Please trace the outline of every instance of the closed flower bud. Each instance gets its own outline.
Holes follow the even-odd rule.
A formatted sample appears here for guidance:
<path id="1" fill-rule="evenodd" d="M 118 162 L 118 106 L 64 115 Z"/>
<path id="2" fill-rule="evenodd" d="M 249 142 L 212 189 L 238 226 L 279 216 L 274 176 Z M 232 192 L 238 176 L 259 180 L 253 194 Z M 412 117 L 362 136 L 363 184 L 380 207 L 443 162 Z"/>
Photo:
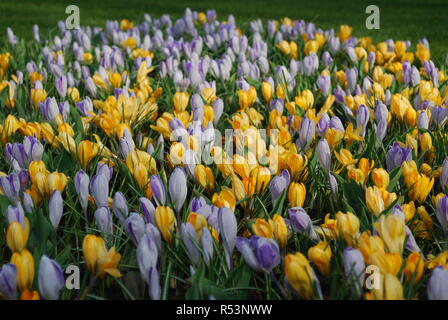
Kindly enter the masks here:
<path id="1" fill-rule="evenodd" d="M 428 284 L 428 300 L 448 300 L 448 270 L 441 266 L 434 268 L 429 279 Z"/>
<path id="2" fill-rule="evenodd" d="M 303 207 L 306 195 L 306 189 L 304 184 L 300 183 L 292 182 L 290 185 L 288 193 L 288 199 L 290 203 L 291 207 Z"/>
<path id="3" fill-rule="evenodd" d="M 295 289 L 302 299 L 310 299 L 314 297 L 313 283 L 316 279 L 313 271 L 308 261 L 304 255 L 299 252 L 294 253 L 296 254 L 289 254 L 285 257 L 284 264 L 285 274 L 289 284 Z"/>
<path id="4" fill-rule="evenodd" d="M 420 253 L 414 252 L 412 252 L 408 257 L 406 261 L 406 264 L 403 271 L 407 281 L 415 283 L 419 282 L 423 274 L 425 266 L 425 262 L 423 258 Z"/>
<path id="5" fill-rule="evenodd" d="M 318 268 L 320 272 L 324 275 L 329 275 L 331 269 L 330 263 L 332 254 L 331 249 L 328 242 L 323 241 L 308 249 L 308 259 L 314 263 Z"/>
<path id="6" fill-rule="evenodd" d="M 3 265 L 0 269 L 0 296 L 9 299 L 17 299 L 17 268 L 14 264 L 8 263 Z"/>
<path id="7" fill-rule="evenodd" d="M 186 199 L 187 194 L 188 190 L 187 185 L 187 179 L 184 171 L 181 167 L 176 167 L 170 177 L 169 184 L 169 191 L 171 199 L 174 203 L 174 207 L 176 212 L 180 212 L 181 209 Z"/>
<path id="8" fill-rule="evenodd" d="M 34 267 L 34 258 L 28 250 L 25 249 L 20 252 L 15 252 L 12 256 L 10 262 L 16 266 L 17 270 L 17 275 L 18 285 L 21 291 L 28 289 L 31 289 L 34 277 L 35 268 Z"/>
<path id="9" fill-rule="evenodd" d="M 389 273 L 385 273 L 380 275 L 381 279 L 381 283 L 379 285 L 379 289 L 373 289 L 368 293 L 366 295 L 366 299 L 371 300 L 404 300 L 403 293 L 403 288 L 399 280 L 396 276 Z"/>
<path id="10" fill-rule="evenodd" d="M 63 200 L 61 194 L 58 190 L 55 190 L 51 196 L 50 198 L 49 205 L 49 214 L 51 223 L 55 229 L 57 228 L 60 222 L 63 212 Z"/>
<path id="11" fill-rule="evenodd" d="M 26 246 L 28 240 L 30 229 L 28 220 L 25 216 L 24 221 L 24 227 L 18 222 L 12 222 L 8 227 L 6 235 L 6 241 L 9 248 L 12 252 L 21 252 Z"/>
<path id="12" fill-rule="evenodd" d="M 344 273 L 349 283 L 352 290 L 357 298 L 359 298 L 362 292 L 362 289 L 364 285 L 365 271 L 365 263 L 362 254 L 359 250 L 350 247 L 346 247 L 343 253 Z"/>
<path id="13" fill-rule="evenodd" d="M 120 223 L 124 224 L 125 220 L 127 219 L 129 210 L 128 209 L 127 201 L 122 192 L 116 192 L 113 199 L 113 209 L 115 216 L 119 219 Z"/>
<path id="14" fill-rule="evenodd" d="M 391 214 L 386 215 L 382 215 L 374 224 L 375 229 L 383 240 L 387 248 L 390 253 L 395 253 L 402 254 L 403 250 L 404 243 L 406 235 L 404 220 Z"/>
<path id="15" fill-rule="evenodd" d="M 94 275 L 101 277 L 107 274 L 117 278 L 121 277 L 121 273 L 117 268 L 119 262 L 122 256 L 116 252 L 113 246 L 108 252 L 103 238 L 91 234 L 87 234 L 84 238 L 82 247 L 84 259 L 88 270 Z"/>
<path id="16" fill-rule="evenodd" d="M 158 206 L 155 211 L 155 222 L 163 238 L 166 242 L 171 242 L 172 240 L 172 232 L 174 231 L 175 219 L 174 213 L 172 209 L 170 207 Z"/>
<path id="17" fill-rule="evenodd" d="M 336 222 L 335 229 L 337 233 L 340 237 L 344 239 L 349 246 L 354 246 L 356 242 L 359 232 L 360 222 L 357 216 L 350 212 L 346 213 L 338 212 L 336 215 Z"/>
<path id="18" fill-rule="evenodd" d="M 39 291 L 43 298 L 49 300 L 57 300 L 60 294 L 60 290 L 64 287 L 65 282 L 62 270 L 59 264 L 55 261 L 50 259 L 45 255 L 43 255 L 40 260 L 38 280 L 39 287 Z"/>
<path id="19" fill-rule="evenodd" d="M 373 181 L 376 186 L 381 189 L 387 189 L 389 184 L 389 175 L 386 170 L 385 170 L 382 168 L 376 168 L 378 169 L 373 169 L 371 175 Z"/>
<path id="20" fill-rule="evenodd" d="M 253 224 L 252 224 L 251 228 L 254 235 L 266 238 L 273 238 L 274 227 L 273 222 L 270 218 L 269 221 L 264 220 L 266 219 L 257 218 Z"/>
<path id="21" fill-rule="evenodd" d="M 286 247 L 289 235 L 288 231 L 288 227 L 283 217 L 277 214 L 274 214 L 273 218 L 274 228 L 274 238 L 278 243 L 281 248 Z"/>

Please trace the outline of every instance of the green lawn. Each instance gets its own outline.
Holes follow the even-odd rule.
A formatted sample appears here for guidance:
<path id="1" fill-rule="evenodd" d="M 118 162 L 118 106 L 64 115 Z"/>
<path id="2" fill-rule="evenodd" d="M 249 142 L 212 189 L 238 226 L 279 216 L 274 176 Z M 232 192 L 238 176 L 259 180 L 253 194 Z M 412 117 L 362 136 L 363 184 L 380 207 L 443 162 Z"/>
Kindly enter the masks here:
<path id="1" fill-rule="evenodd" d="M 337 27 L 341 24 L 349 24 L 355 28 L 355 35 L 360 36 L 367 35 L 372 36 L 375 40 L 394 39 L 412 40 L 414 44 L 419 38 L 427 37 L 432 47 L 433 55 L 437 60 L 442 61 L 448 51 L 448 0 L 433 0 L 429 1 L 415 0 L 397 0 L 393 1 L 357 0 L 348 1 L 334 0 L 301 0 L 257 1 L 227 0 L 216 3 L 212 1 L 200 0 L 189 1 L 183 0 L 109 0 L 104 2 L 87 0 L 76 1 L 52 0 L 0 0 L 0 35 L 4 38 L 6 26 L 11 26 L 18 35 L 30 37 L 32 24 L 38 24 L 42 30 L 54 28 L 58 20 L 66 20 L 65 7 L 70 4 L 76 3 L 80 8 L 82 24 L 101 25 L 108 19 L 118 19 L 125 18 L 142 20 L 144 11 L 154 16 L 167 13 L 177 17 L 181 15 L 187 7 L 197 10 L 203 10 L 214 7 L 221 18 L 232 12 L 240 23 L 259 17 L 264 19 L 281 17 L 302 18 L 308 21 L 313 21 L 323 28 Z M 365 25 L 365 8 L 371 4 L 379 5 L 381 18 L 381 30 L 366 30 Z"/>

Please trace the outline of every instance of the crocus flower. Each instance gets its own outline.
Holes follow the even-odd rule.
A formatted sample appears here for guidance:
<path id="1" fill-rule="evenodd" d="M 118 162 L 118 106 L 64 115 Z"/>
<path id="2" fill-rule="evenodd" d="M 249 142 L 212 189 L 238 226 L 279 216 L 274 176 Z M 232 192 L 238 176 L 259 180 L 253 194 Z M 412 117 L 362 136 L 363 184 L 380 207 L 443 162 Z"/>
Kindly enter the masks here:
<path id="1" fill-rule="evenodd" d="M 9 299 L 17 299 L 17 268 L 13 263 L 8 263 L 3 265 L 0 269 L 0 294 L 5 297 Z"/>
<path id="2" fill-rule="evenodd" d="M 392 146 L 390 148 L 386 156 L 386 161 L 387 169 L 389 172 L 396 168 L 396 167 L 400 167 L 404 161 L 411 161 L 412 159 L 412 151 L 409 145 L 406 149 L 402 147 L 396 142 L 394 142 Z"/>
<path id="3" fill-rule="evenodd" d="M 448 157 L 443 161 L 442 168 L 440 175 L 440 184 L 443 190 L 448 188 Z"/>
<path id="4" fill-rule="evenodd" d="M 317 151 L 318 161 L 320 165 L 324 170 L 324 171 L 328 173 L 330 171 L 331 167 L 331 152 L 328 143 L 326 139 L 321 139 L 318 144 L 317 149 Z"/>
<path id="5" fill-rule="evenodd" d="M 181 237 L 183 242 L 194 265 L 198 264 L 200 260 L 200 252 L 198 248 L 198 243 L 196 233 L 192 224 L 188 222 L 187 223 L 183 223 L 181 226 Z"/>
<path id="6" fill-rule="evenodd" d="M 19 201 L 20 182 L 18 174 L 14 173 L 9 174 L 11 175 L 5 176 L 1 176 L 0 179 L 0 186 L 3 192 L 3 193 L 11 202 L 16 203 Z"/>
<path id="7" fill-rule="evenodd" d="M 306 117 L 305 116 L 302 120 L 299 132 L 299 137 L 296 143 L 299 150 L 306 152 L 314 138 L 315 130 L 315 122 L 311 120 L 310 120 Z"/>
<path id="8" fill-rule="evenodd" d="M 299 233 L 309 237 L 314 240 L 318 241 L 319 239 L 318 235 L 314 231 L 311 219 L 304 209 L 300 207 L 294 207 L 289 209 L 288 208 L 289 220 L 291 225 L 294 230 Z"/>
<path id="9" fill-rule="evenodd" d="M 129 215 L 124 224 L 124 228 L 127 233 L 131 238 L 136 246 L 145 233 L 145 224 L 143 219 L 140 214 L 134 212 Z"/>
<path id="10" fill-rule="evenodd" d="M 116 192 L 114 196 L 113 203 L 113 209 L 115 216 L 119 219 L 120 223 L 124 224 L 125 221 L 128 216 L 128 208 L 126 199 L 122 193 L 123 192 Z"/>
<path id="11" fill-rule="evenodd" d="M 58 226 L 63 213 L 63 200 L 61 194 L 59 190 L 55 190 L 51 196 L 50 198 L 49 205 L 49 212 L 50 220 L 55 230 Z"/>
<path id="12" fill-rule="evenodd" d="M 282 175 L 278 175 L 271 180 L 269 188 L 271 193 L 273 203 L 277 200 L 282 193 L 282 192 L 286 190 L 288 186 L 288 181 Z"/>
<path id="13" fill-rule="evenodd" d="M 145 282 L 149 283 L 149 272 L 150 268 L 154 267 L 155 268 L 157 264 L 158 256 L 158 250 L 155 242 L 148 234 L 144 234 L 140 240 L 137 247 L 137 260 L 141 274 L 141 275 Z"/>
<path id="14" fill-rule="evenodd" d="M 440 198 L 437 202 L 436 211 L 436 215 L 439 222 L 442 227 L 442 228 L 446 233 L 448 230 L 448 198 L 445 194 L 444 196 Z"/>
<path id="15" fill-rule="evenodd" d="M 82 170 L 81 170 L 76 173 L 74 181 L 77 194 L 78 194 L 81 205 L 84 211 L 86 210 L 88 205 L 89 187 L 89 183 L 90 183 L 88 175 Z"/>
<path id="16" fill-rule="evenodd" d="M 213 245 L 214 240 L 213 239 L 210 231 L 208 227 L 203 227 L 201 231 L 201 244 L 203 252 L 203 258 L 207 266 L 208 265 L 209 265 L 214 252 L 214 243 Z"/>
<path id="17" fill-rule="evenodd" d="M 142 212 L 146 223 L 156 224 L 155 223 L 155 219 L 154 215 L 155 211 L 155 207 L 154 206 L 150 200 L 144 197 L 140 197 L 142 198 L 139 198 L 139 205 L 140 209 Z"/>
<path id="18" fill-rule="evenodd" d="M 148 286 L 149 296 L 150 296 L 152 300 L 159 300 L 160 298 L 161 293 L 161 289 L 159 277 L 159 273 L 156 267 L 151 267 L 148 272 Z"/>
<path id="19" fill-rule="evenodd" d="M 344 272 L 347 279 L 351 286 L 353 286 L 353 293 L 358 297 L 361 295 L 364 284 L 365 270 L 365 264 L 364 259 L 360 250 L 349 247 L 346 247 L 343 252 Z"/>
<path id="20" fill-rule="evenodd" d="M 181 209 L 185 201 L 187 194 L 188 190 L 187 185 L 187 179 L 184 171 L 180 167 L 176 167 L 170 177 L 169 182 L 169 190 L 170 196 L 174 203 L 174 207 L 176 212 L 180 212 Z"/>
<path id="21" fill-rule="evenodd" d="M 237 233 L 237 223 L 234 212 L 230 210 L 230 209 L 226 207 L 222 207 L 219 211 L 218 217 L 220 234 L 222 238 L 225 252 L 226 259 L 229 269 L 232 269 L 232 264 L 231 257 L 235 244 L 236 237 Z"/>
<path id="22" fill-rule="evenodd" d="M 111 215 L 108 207 L 101 207 L 96 210 L 94 215 L 95 217 L 96 224 L 101 231 L 107 234 L 109 234 L 109 237 L 113 232 L 113 226 L 112 217 Z"/>
<path id="23" fill-rule="evenodd" d="M 252 236 L 250 239 L 239 237 L 236 238 L 236 246 L 243 256 L 245 261 L 250 267 L 256 271 L 260 271 L 268 273 L 275 267 L 280 263 L 280 256 L 279 247 L 276 241 L 272 239 L 265 238 L 257 236 Z"/>
<path id="24" fill-rule="evenodd" d="M 109 183 L 109 180 L 105 173 L 99 173 L 94 176 L 90 182 L 90 190 L 97 206 L 99 207 L 104 206 L 108 206 Z"/>
<path id="25" fill-rule="evenodd" d="M 437 266 L 439 267 L 434 268 L 429 279 L 427 293 L 428 291 L 428 300 L 448 300 L 448 270 L 441 266 Z"/>
<path id="26" fill-rule="evenodd" d="M 43 255 L 40 261 L 38 278 L 39 290 L 40 293 L 43 298 L 49 300 L 57 300 L 60 294 L 60 290 L 64 287 L 64 278 L 62 270 L 59 264 L 55 261 L 49 258 L 45 255 Z"/>
<path id="27" fill-rule="evenodd" d="M 166 201 L 166 196 L 164 184 L 158 175 L 152 175 L 150 178 L 150 187 L 155 201 L 158 206 L 164 206 Z"/>

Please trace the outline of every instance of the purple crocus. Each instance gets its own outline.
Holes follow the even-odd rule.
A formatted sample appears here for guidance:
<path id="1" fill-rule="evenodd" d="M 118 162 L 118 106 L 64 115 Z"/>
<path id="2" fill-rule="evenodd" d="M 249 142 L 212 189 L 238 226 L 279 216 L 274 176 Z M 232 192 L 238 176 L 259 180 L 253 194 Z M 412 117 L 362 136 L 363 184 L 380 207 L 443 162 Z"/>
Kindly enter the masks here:
<path id="1" fill-rule="evenodd" d="M 299 150 L 301 150 L 305 152 L 307 151 L 314 138 L 315 130 L 315 125 L 314 121 L 309 119 L 306 117 L 304 117 L 301 123 L 299 132 L 299 136 L 296 142 L 296 144 Z"/>
<path id="2" fill-rule="evenodd" d="M 437 266 L 439 267 L 434 268 L 429 279 L 428 284 L 427 291 L 429 300 L 448 300 L 448 270 L 441 266 Z"/>
<path id="3" fill-rule="evenodd" d="M 304 209 L 300 207 L 295 207 L 288 209 L 288 211 L 290 224 L 295 231 L 308 237 L 318 242 L 319 238 L 315 232 L 312 223 L 311 219 Z"/>
<path id="4" fill-rule="evenodd" d="M 139 198 L 139 205 L 140 209 L 142 212 L 146 223 L 148 223 L 155 224 L 155 217 L 154 215 L 155 211 L 155 207 L 154 206 L 150 200 L 144 197 L 140 197 L 142 198 Z"/>
<path id="5" fill-rule="evenodd" d="M 145 233 L 145 223 L 143 219 L 140 214 L 133 212 L 134 213 L 130 213 L 129 217 L 125 220 L 124 227 L 124 228 L 126 232 L 131 238 L 133 240 L 134 244 L 138 245 L 139 242 Z"/>
<path id="6" fill-rule="evenodd" d="M 163 183 L 161 179 L 158 175 L 152 175 L 150 178 L 150 187 L 155 201 L 158 206 L 164 206 L 166 201 L 166 197 L 165 188 Z"/>
<path id="7" fill-rule="evenodd" d="M 45 254 L 41 258 L 39 266 L 38 282 L 39 286 L 39 292 L 44 299 L 49 300 L 57 300 L 59 297 L 61 289 L 63 288 L 65 283 L 63 274 L 62 269 L 59 264 L 55 261 L 49 258 Z"/>
<path id="8" fill-rule="evenodd" d="M 91 179 L 90 184 L 90 189 L 93 197 L 98 208 L 99 207 L 104 206 L 108 206 L 109 183 L 109 180 L 106 174 L 100 173 L 98 173 Z"/>
<path id="9" fill-rule="evenodd" d="M 55 229 L 57 228 L 60 222 L 63 212 L 63 200 L 61 194 L 59 190 L 55 190 L 51 196 L 49 202 L 49 215 L 51 223 Z"/>
<path id="10" fill-rule="evenodd" d="M 386 156 L 386 163 L 387 169 L 389 172 L 396 168 L 401 166 L 404 161 L 411 161 L 412 159 L 412 151 L 409 145 L 406 149 L 400 146 L 399 142 L 394 142 L 392 146 L 390 148 Z"/>
<path id="11" fill-rule="evenodd" d="M 365 264 L 364 259 L 360 251 L 356 249 L 347 246 L 344 250 L 343 254 L 344 270 L 345 276 L 351 285 L 350 287 L 358 299 L 361 295 L 364 282 L 365 272 Z"/>
<path id="12" fill-rule="evenodd" d="M 96 210 L 94 215 L 95 217 L 96 224 L 99 230 L 100 230 L 108 236 L 112 235 L 113 231 L 113 227 L 112 216 L 108 207 L 101 207 Z"/>
<path id="13" fill-rule="evenodd" d="M 442 188 L 443 189 L 444 189 L 448 188 L 448 158 L 447 156 L 443 162 L 440 177 L 440 184 Z"/>
<path id="14" fill-rule="evenodd" d="M 326 139 L 324 138 L 319 141 L 317 148 L 317 151 L 318 161 L 323 170 L 327 173 L 330 172 L 331 166 L 331 153 L 330 148 Z"/>
<path id="15" fill-rule="evenodd" d="M 231 258 L 235 243 L 237 232 L 237 223 L 235 215 L 233 211 L 226 207 L 219 208 L 218 217 L 219 231 L 222 238 L 227 264 L 229 269 L 233 268 L 232 267 L 232 262 Z"/>
<path id="16" fill-rule="evenodd" d="M 88 205 L 89 187 L 89 183 L 90 183 L 88 175 L 82 170 L 81 170 L 76 173 L 74 181 L 75 185 L 75 188 L 79 198 L 82 207 L 84 212 L 86 211 Z"/>
<path id="17" fill-rule="evenodd" d="M 149 235 L 145 234 L 140 240 L 137 247 L 137 260 L 142 278 L 148 283 L 149 281 L 149 271 L 151 267 L 155 268 L 157 264 L 158 257 L 158 253 L 157 245 Z"/>
<path id="18" fill-rule="evenodd" d="M 280 263 L 280 256 L 279 247 L 276 241 L 272 239 L 265 238 L 257 236 L 252 236 L 250 239 L 239 237 L 236 238 L 236 246 L 242 255 L 245 261 L 253 270 L 268 273 L 275 267 Z"/>
<path id="19" fill-rule="evenodd" d="M 7 176 L 1 176 L 0 179 L 0 186 L 2 190 L 4 195 L 14 204 L 18 203 L 19 199 L 19 194 L 21 185 L 20 182 L 19 177 L 17 173 L 12 173 Z"/>
<path id="20" fill-rule="evenodd" d="M 17 268 L 14 264 L 8 263 L 3 265 L 0 269 L 0 291 L 1 295 L 9 299 L 17 299 Z"/>
<path id="21" fill-rule="evenodd" d="M 445 195 L 439 199 L 437 203 L 436 210 L 436 215 L 439 222 L 443 230 L 446 232 L 448 231 L 448 196 Z"/>
<path id="22" fill-rule="evenodd" d="M 184 203 L 185 202 L 188 190 L 187 183 L 187 178 L 185 173 L 183 169 L 179 167 L 176 167 L 170 177 L 169 182 L 169 191 L 171 199 L 174 203 L 174 207 L 176 212 L 180 212 Z"/>
<path id="23" fill-rule="evenodd" d="M 191 260 L 194 265 L 198 265 L 200 261 L 200 252 L 198 248 L 198 242 L 195 230 L 191 223 L 187 222 L 188 223 L 183 223 L 181 226 L 181 238 L 186 249 L 187 249 L 189 256 Z"/>
<path id="24" fill-rule="evenodd" d="M 116 192 L 114 196 L 113 203 L 113 209 L 115 216 L 119 219 L 120 223 L 124 224 L 125 221 L 128 216 L 129 213 L 128 208 L 127 201 L 122 192 Z"/>

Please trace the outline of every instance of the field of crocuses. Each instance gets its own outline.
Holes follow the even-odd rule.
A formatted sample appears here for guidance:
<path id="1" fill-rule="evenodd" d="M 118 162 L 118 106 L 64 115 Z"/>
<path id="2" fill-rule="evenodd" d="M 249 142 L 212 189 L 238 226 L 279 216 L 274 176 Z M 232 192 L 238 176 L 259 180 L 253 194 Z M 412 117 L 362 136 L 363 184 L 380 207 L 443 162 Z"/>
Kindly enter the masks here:
<path id="1" fill-rule="evenodd" d="M 218 16 L 214 10 L 199 12 L 187 9 L 181 18 L 142 16 L 140 21 L 108 21 L 103 28 L 84 26 L 69 30 L 63 21 L 48 35 L 32 27 L 33 41 L 20 40 L 8 27 L 6 45 L 0 48 L 0 127 L 1 149 L 0 173 L 1 247 L 0 294 L 3 299 L 138 299 L 448 299 L 448 79 L 445 66 L 432 62 L 429 41 L 386 40 L 376 43 L 369 37 L 355 37 L 347 24 L 326 31 L 307 21 L 286 18 L 237 24 L 233 16 Z"/>

